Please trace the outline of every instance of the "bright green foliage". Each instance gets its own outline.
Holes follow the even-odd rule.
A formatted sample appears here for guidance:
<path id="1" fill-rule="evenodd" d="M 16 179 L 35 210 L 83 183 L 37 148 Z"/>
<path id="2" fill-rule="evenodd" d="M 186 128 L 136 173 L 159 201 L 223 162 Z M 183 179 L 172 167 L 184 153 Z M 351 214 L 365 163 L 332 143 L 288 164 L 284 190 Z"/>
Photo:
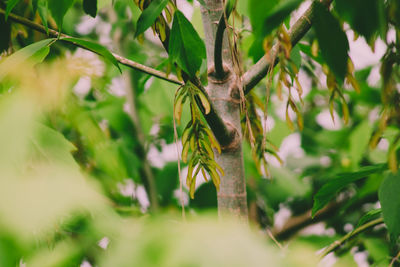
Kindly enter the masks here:
<path id="1" fill-rule="evenodd" d="M 399 173 L 395 174 L 391 173 L 386 176 L 379 190 L 379 198 L 382 208 L 383 217 L 386 225 L 390 233 L 396 238 L 400 235 L 400 226 L 399 222 L 400 218 L 400 178 Z"/>
<path id="2" fill-rule="evenodd" d="M 321 53 L 325 61 L 332 70 L 337 77 L 339 81 L 343 82 L 347 72 L 348 56 L 349 45 L 346 34 L 343 31 L 339 23 L 335 17 L 328 11 L 326 7 L 318 2 L 315 2 L 316 8 L 315 18 L 315 22 L 313 25 L 321 50 Z"/>
<path id="3" fill-rule="evenodd" d="M 271 11 L 278 5 L 279 1 L 280 0 L 270 0 L 272 1 L 266 0 L 261 1 L 259 0 L 249 0 L 248 2 L 250 19 L 253 29 L 255 33 L 259 33 L 263 28 L 264 23 Z"/>
<path id="4" fill-rule="evenodd" d="M 221 154 L 221 149 L 219 144 L 211 131 L 202 119 L 200 110 L 197 105 L 197 99 L 201 104 L 207 115 L 210 111 L 210 104 L 204 92 L 203 92 L 189 81 L 185 85 L 178 89 L 175 99 L 174 108 L 174 117 L 177 122 L 180 123 L 182 110 L 182 106 L 188 98 L 190 102 L 191 121 L 189 121 L 182 134 L 182 159 L 184 163 L 188 163 L 188 173 L 186 179 L 187 187 L 188 185 L 191 198 L 194 198 L 195 189 L 197 176 L 201 171 L 205 180 L 207 181 L 206 173 L 210 176 L 218 192 L 219 189 L 220 181 L 220 177 L 224 175 L 224 171 L 215 161 L 213 147 Z M 189 160 L 188 159 L 189 148 L 193 152 Z"/>
<path id="5" fill-rule="evenodd" d="M 7 52 L 0 55 L 0 266 L 19 266 L 21 260 L 28 266 L 81 266 L 85 260 L 93 266 L 266 266 L 316 266 L 315 253 L 369 223 L 379 221 L 380 227 L 371 227 L 343 243 L 335 252 L 337 266 L 355 266 L 354 252 L 367 252 L 369 265 L 388 266 L 399 250 L 399 203 L 398 164 L 400 136 L 399 67 L 399 1 L 335 0 L 329 9 L 313 0 L 317 11 L 309 17 L 314 29 L 301 38 L 300 44 L 292 45 L 290 38 L 293 12 L 303 3 L 299 0 L 253 0 L 225 1 L 225 12 L 229 15 L 227 29 L 240 66 L 229 66 L 242 73 L 252 68 L 251 58 L 269 60 L 272 47 L 280 47 L 277 53 L 278 64 L 250 93 L 233 100 L 228 96 L 213 98 L 208 97 L 204 43 L 195 31 L 203 28 L 200 11 L 207 8 L 204 0 L 187 1 L 187 8 L 194 11 L 192 18 L 185 17 L 173 1 L 121 0 L 101 0 L 59 1 L 54 0 L 10 1 L 0 0 L 0 8 L 48 27 L 61 28 L 63 33 L 80 38 L 51 39 L 27 26 L 0 15 L 0 49 Z M 215 162 L 219 145 L 201 113 L 207 115 L 224 100 L 241 107 L 244 160 L 250 217 L 257 229 L 270 232 L 288 249 L 278 251 L 241 227 L 225 221 L 215 225 L 216 217 L 199 220 L 204 209 L 217 210 L 217 185 L 226 178 Z M 378 63 L 360 68 L 359 58 L 346 56 L 352 32 L 360 44 L 365 39 L 371 48 L 387 50 Z M 139 71 L 121 67 L 124 73 L 120 75 L 118 59 L 106 47 L 128 59 L 164 72 L 167 77 L 184 77 L 185 85 L 181 87 Z M 180 176 L 188 170 L 185 183 L 180 184 L 175 141 L 180 136 L 183 148 Z M 322 233 L 296 232 L 300 228 L 321 221 L 327 230 Z M 142 34 L 150 26 L 166 47 Z M 286 209 L 290 211 L 289 223 L 280 230 L 277 226 L 285 222 L 279 219 Z M 104 250 L 97 245 L 106 236 L 111 244 Z M 179 217 L 183 201 L 187 218 L 186 224 Z M 209 181 L 198 186 L 200 173 Z M 97 16 L 95 26 L 85 14 Z M 329 112 L 335 115 L 335 122 L 329 125 Z M 313 220 L 309 217 L 311 212 L 323 215 Z M 108 59 L 101 62 L 96 55 Z M 304 9 L 311 3 L 304 0 Z M 155 200 L 149 196 L 155 191 Z"/>
<path id="6" fill-rule="evenodd" d="M 266 12 L 267 14 L 263 22 L 263 33 L 264 35 L 268 35 L 276 28 L 281 24 L 282 24 L 287 17 L 304 1 L 302 0 L 289 0 L 285 1 L 282 1 L 272 9 L 268 12 Z"/>
<path id="7" fill-rule="evenodd" d="M 26 61 L 35 58 L 35 54 L 41 52 L 41 50 L 56 40 L 54 39 L 46 39 L 32 44 L 21 49 L 20 50 L 9 57 L 0 64 L 0 81 L 11 71 L 15 68 L 22 64 L 25 64 Z M 37 62 L 32 62 L 35 63 L 39 63 Z"/>
<path id="8" fill-rule="evenodd" d="M 377 209 L 371 210 L 361 217 L 358 223 L 357 224 L 356 228 L 360 227 L 362 225 L 366 224 L 368 222 L 378 218 L 381 217 L 382 211 L 382 209 L 378 208 L 380 209 Z"/>
<path id="9" fill-rule="evenodd" d="M 46 30 L 48 30 L 48 21 L 47 23 L 48 17 L 48 1 L 46 0 L 38 0 L 37 3 L 37 10 L 44 26 L 45 26 Z"/>
<path id="10" fill-rule="evenodd" d="M 225 12 L 226 17 L 229 18 L 237 3 L 237 0 L 228 0 L 227 2 L 226 0 L 225 8 L 224 12 Z"/>
<path id="11" fill-rule="evenodd" d="M 176 11 L 174 15 L 173 25 L 169 42 L 169 57 L 171 61 L 176 63 L 179 67 L 191 76 L 194 77 L 199 70 L 201 65 L 203 61 L 206 57 L 206 53 L 205 46 L 203 40 L 199 36 L 191 24 L 186 18 L 181 11 Z"/>
<path id="12" fill-rule="evenodd" d="M 353 167 L 354 167 L 358 166 L 360 161 L 363 157 L 365 151 L 368 146 L 371 134 L 372 134 L 372 130 L 369 122 L 368 121 L 364 121 L 354 129 L 349 138 L 350 138 L 350 151 L 351 163 Z"/>
<path id="13" fill-rule="evenodd" d="M 77 44 L 85 48 L 102 56 L 108 60 L 114 65 L 117 67 L 120 72 L 122 72 L 119 66 L 118 62 L 111 52 L 110 52 L 103 46 L 99 44 L 89 41 L 76 38 L 72 38 L 68 37 L 69 38 L 61 38 L 61 40 Z"/>
<path id="14" fill-rule="evenodd" d="M 7 19 L 9 14 L 12 10 L 20 1 L 21 0 L 9 0 L 7 3 L 7 5 L 5 15 L 6 21 Z"/>
<path id="15" fill-rule="evenodd" d="M 74 2 L 74 0 L 47 0 L 48 2 L 48 7 L 59 29 L 62 29 L 63 21 L 65 15 Z"/>
<path id="16" fill-rule="evenodd" d="M 168 4 L 169 0 L 155 0 L 150 3 L 148 7 L 144 9 L 139 18 L 137 22 L 135 34 L 135 38 L 136 37 L 145 32 L 148 28 L 152 26 L 162 11 L 166 6 Z"/>

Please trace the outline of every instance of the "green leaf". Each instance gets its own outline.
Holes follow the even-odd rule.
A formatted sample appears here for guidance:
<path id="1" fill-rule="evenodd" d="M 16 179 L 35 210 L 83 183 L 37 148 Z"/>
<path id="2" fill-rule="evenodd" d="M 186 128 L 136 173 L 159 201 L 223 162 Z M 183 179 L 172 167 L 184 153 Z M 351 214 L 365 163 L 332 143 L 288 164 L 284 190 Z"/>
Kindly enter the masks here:
<path id="1" fill-rule="evenodd" d="M 252 27 L 254 33 L 261 33 L 261 31 L 264 25 L 264 23 L 266 19 L 270 13 L 275 7 L 279 2 L 279 0 L 249 0 L 248 3 L 249 14 Z"/>
<path id="2" fill-rule="evenodd" d="M 336 177 L 331 180 L 324 185 L 322 187 L 317 193 L 314 197 L 314 204 L 312 210 L 312 216 L 313 216 L 328 203 L 331 199 L 335 197 L 338 192 L 346 186 L 356 181 L 367 177 L 372 174 L 384 171 L 388 167 L 384 164 L 376 164 L 378 165 L 373 165 L 360 168 L 358 172 L 341 173 L 336 175 Z"/>
<path id="3" fill-rule="evenodd" d="M 368 258 L 372 259 L 371 265 L 369 266 L 390 266 L 390 264 L 391 258 L 387 256 L 390 255 L 389 245 L 386 241 L 385 239 L 381 239 L 377 237 L 363 237 L 362 241 L 367 251 L 369 256 Z"/>
<path id="4" fill-rule="evenodd" d="M 369 121 L 365 120 L 363 122 L 356 127 L 353 131 L 350 136 L 350 156 L 352 164 L 353 167 L 359 166 L 358 165 L 362 158 L 368 146 L 369 141 L 372 133 L 372 128 L 370 125 Z"/>
<path id="5" fill-rule="evenodd" d="M 32 8 L 34 14 L 35 14 L 37 10 L 38 5 L 38 1 L 40 0 L 32 0 L 30 1 Z"/>
<path id="6" fill-rule="evenodd" d="M 381 185 L 378 195 L 382 210 L 383 216 L 384 221 L 387 227 L 389 232 L 393 235 L 397 237 L 400 233 L 400 174 L 399 172 L 395 173 L 397 174 L 389 173 Z"/>
<path id="7" fill-rule="evenodd" d="M 379 5 L 384 5 L 383 1 L 369 0 L 336 0 L 335 3 L 335 9 L 342 19 L 349 23 L 352 28 L 357 32 L 362 35 L 368 40 L 369 40 L 379 31 L 380 27 L 380 12 L 382 9 Z"/>
<path id="8" fill-rule="evenodd" d="M 320 47 L 322 56 L 327 64 L 339 80 L 341 82 L 343 82 L 347 72 L 348 56 L 349 45 L 347 37 L 336 18 L 332 15 L 324 5 L 316 1 L 314 2 L 315 6 L 315 22 L 313 25 Z"/>
<path id="9" fill-rule="evenodd" d="M 73 151 L 77 148 L 62 135 L 62 134 L 47 126 L 42 124 L 36 124 L 35 134 L 31 138 L 31 142 L 33 146 L 35 152 L 34 156 L 35 160 L 39 158 L 43 158 L 47 161 L 59 163 L 64 164 L 70 168 L 75 168 L 73 169 L 79 170 L 79 166 L 74 159 L 71 153 Z"/>
<path id="10" fill-rule="evenodd" d="M 22 63 L 31 58 L 34 60 L 35 59 L 34 55 L 38 52 L 43 54 L 43 51 L 39 51 L 43 48 L 50 45 L 55 39 L 53 38 L 49 38 L 51 39 L 45 39 L 27 46 L 19 50 L 15 53 L 5 59 L 0 65 L 0 80 L 9 73 L 10 70 L 15 69 L 15 67 Z M 37 62 L 32 62 L 35 63 L 39 63 Z"/>
<path id="11" fill-rule="evenodd" d="M 30 59 L 31 60 L 37 64 L 43 62 L 45 58 L 46 58 L 50 51 L 50 47 L 49 46 L 45 46 L 36 52 Z"/>
<path id="12" fill-rule="evenodd" d="M 191 197 L 189 200 L 189 206 L 195 208 L 204 209 L 208 209 L 217 208 L 217 192 L 215 187 L 213 183 L 211 182 L 201 184 L 197 189 L 196 192 L 196 196 L 193 200 Z"/>
<path id="13" fill-rule="evenodd" d="M 6 22 L 5 17 L 3 14 L 0 14 L 0 30 L 1 34 L 0 41 L 0 53 L 3 51 L 8 49 L 10 44 L 11 36 L 10 37 L 11 31 L 11 24 L 8 22 Z"/>
<path id="14" fill-rule="evenodd" d="M 236 4 L 237 0 L 227 0 L 225 6 L 225 13 L 227 18 L 229 18 L 230 15 L 234 8 Z"/>
<path id="15" fill-rule="evenodd" d="M 48 1 L 46 0 L 38 0 L 37 7 L 38 12 L 41 19 L 44 27 L 46 28 L 46 32 L 48 32 L 48 24 L 47 20 L 48 16 Z"/>
<path id="16" fill-rule="evenodd" d="M 174 190 L 178 187 L 179 183 L 177 164 L 175 163 L 169 163 L 161 170 L 156 173 L 155 181 L 156 181 L 157 192 L 160 197 L 161 197 L 160 204 L 163 206 L 167 206 L 171 204 L 173 198 L 173 194 Z"/>
<path id="17" fill-rule="evenodd" d="M 59 31 L 61 31 L 63 22 L 63 19 L 68 10 L 72 5 L 74 1 L 75 0 L 48 0 L 48 4 L 49 10 L 50 10 L 53 17 L 54 18 L 59 29 Z"/>
<path id="18" fill-rule="evenodd" d="M 137 22 L 137 26 L 135 34 L 135 38 L 139 35 L 145 32 L 148 28 L 152 26 L 155 21 L 162 11 L 166 6 L 168 4 L 169 0 L 153 0 L 148 7 L 144 9 L 139 18 Z"/>
<path id="19" fill-rule="evenodd" d="M 170 60 L 178 64 L 178 66 L 191 76 L 194 77 L 197 71 L 199 70 L 203 60 L 206 58 L 206 51 L 204 43 L 195 30 L 192 25 L 180 11 L 176 11 L 174 15 L 174 19 L 169 42 L 169 52 Z"/>
<path id="20" fill-rule="evenodd" d="M 93 18 L 96 17 L 97 11 L 97 0 L 83 0 L 83 8 L 85 13 L 93 17 Z"/>
<path id="21" fill-rule="evenodd" d="M 301 60 L 300 48 L 298 46 L 294 46 L 296 47 L 293 47 L 290 54 L 290 58 L 293 63 L 294 63 L 298 70 L 300 70 L 301 66 L 302 58 Z"/>
<path id="22" fill-rule="evenodd" d="M 298 7 L 303 0 L 288 0 L 282 2 L 277 5 L 269 12 L 266 13 L 268 14 L 266 17 L 263 23 L 264 27 L 263 28 L 263 34 L 267 35 L 271 33 L 274 29 L 284 22 L 284 21 L 291 13 L 293 11 Z"/>
<path id="23" fill-rule="evenodd" d="M 358 225 L 354 228 L 357 228 L 372 220 L 376 219 L 380 217 L 382 212 L 382 209 L 378 208 L 380 209 L 376 209 L 368 211 L 367 213 L 363 215 L 357 224 Z"/>
<path id="24" fill-rule="evenodd" d="M 7 20 L 9 14 L 12 10 L 20 1 L 21 0 L 9 0 L 7 3 L 5 14 L 5 20 Z"/>
<path id="25" fill-rule="evenodd" d="M 61 38 L 60 40 L 72 43 L 85 48 L 89 50 L 102 56 L 108 60 L 114 65 L 117 67 L 120 72 L 122 72 L 120 68 L 117 60 L 109 50 L 100 44 L 85 40 L 84 40 L 77 38 L 68 37 L 66 38 Z"/>

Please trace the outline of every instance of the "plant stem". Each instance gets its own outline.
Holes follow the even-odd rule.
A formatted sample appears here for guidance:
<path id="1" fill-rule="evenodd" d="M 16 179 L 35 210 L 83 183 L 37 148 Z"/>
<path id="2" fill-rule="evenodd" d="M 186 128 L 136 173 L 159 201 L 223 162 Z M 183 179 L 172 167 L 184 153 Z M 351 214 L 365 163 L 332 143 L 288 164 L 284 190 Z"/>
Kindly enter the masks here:
<path id="1" fill-rule="evenodd" d="M 225 77 L 225 72 L 223 68 L 222 53 L 223 42 L 223 38 L 226 27 L 226 23 L 224 14 L 222 14 L 218 24 L 215 40 L 214 51 L 214 59 L 215 77 L 217 80 L 221 80 Z"/>
<path id="2" fill-rule="evenodd" d="M 279 48 L 280 43 L 276 43 L 273 47 L 268 54 L 263 57 L 254 65 L 243 75 L 243 82 L 244 90 L 245 94 L 249 93 L 251 89 L 255 87 L 267 74 L 271 64 L 274 64 L 274 67 L 279 61 L 277 55 Z M 330 5 L 333 0 L 315 0 L 311 5 L 296 22 L 290 29 L 289 34 L 291 40 L 292 46 L 295 46 L 304 36 L 309 30 L 314 20 L 315 6 L 316 6 L 315 2 L 318 1 L 328 6 Z"/>
<path id="3" fill-rule="evenodd" d="M 182 85 L 182 82 L 178 80 L 176 76 L 172 75 L 168 75 L 163 72 L 149 67 L 133 61 L 129 59 L 123 57 L 117 54 L 113 53 L 113 55 L 117 60 L 121 64 L 126 66 L 137 70 L 175 84 Z M 72 37 L 65 34 L 59 32 L 55 30 L 49 28 L 47 34 L 46 29 L 43 25 L 34 22 L 27 19 L 14 14 L 10 12 L 8 18 L 18 23 L 26 26 L 32 29 L 43 33 L 49 36 L 57 38 L 58 37 Z M 77 44 L 73 44 L 87 50 L 94 52 L 88 48 L 80 46 Z M 5 14 L 4 10 L 0 8 L 0 14 Z"/>
<path id="4" fill-rule="evenodd" d="M 344 243 L 356 235 L 357 235 L 362 232 L 379 224 L 383 223 L 383 218 L 380 218 L 373 220 L 359 227 L 353 231 L 347 234 L 338 240 L 334 242 L 330 245 L 321 253 L 320 257 L 321 259 L 330 253 L 334 251 Z"/>
<path id="5" fill-rule="evenodd" d="M 127 85 L 127 99 L 129 106 L 129 115 L 131 119 L 135 126 L 134 136 L 138 139 L 138 153 L 140 157 L 142 162 L 142 166 L 141 170 L 143 179 L 143 183 L 149 196 L 151 206 L 150 207 L 152 211 L 156 211 L 159 207 L 157 189 L 155 180 L 154 175 L 149 162 L 147 159 L 147 152 L 145 148 L 145 143 L 146 139 L 142 129 L 138 112 L 137 107 L 135 90 L 129 76 L 125 74 L 124 79 Z"/>

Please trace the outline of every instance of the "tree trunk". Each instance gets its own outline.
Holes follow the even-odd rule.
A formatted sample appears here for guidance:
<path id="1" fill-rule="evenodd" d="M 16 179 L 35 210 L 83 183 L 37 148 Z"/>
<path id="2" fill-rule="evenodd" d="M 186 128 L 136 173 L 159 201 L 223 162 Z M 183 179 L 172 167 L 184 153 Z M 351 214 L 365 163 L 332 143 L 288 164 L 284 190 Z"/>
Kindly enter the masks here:
<path id="1" fill-rule="evenodd" d="M 224 34 L 222 52 L 224 69 L 228 73 L 221 79 L 217 79 L 214 74 L 214 50 L 216 33 L 219 21 L 224 9 L 224 5 L 222 0 L 205 0 L 206 7 L 202 7 L 202 16 L 204 28 L 207 53 L 208 75 L 208 85 L 206 89 L 214 106 L 216 111 L 226 124 L 235 133 L 235 137 L 232 142 L 222 147 L 222 154 L 216 153 L 216 161 L 223 169 L 226 175 L 221 177 L 220 189 L 218 193 L 218 209 L 220 216 L 227 215 L 237 217 L 245 221 L 248 221 L 248 215 L 246 189 L 244 170 L 241 127 L 240 122 L 240 108 L 236 83 L 237 78 L 232 68 L 232 60 L 226 30 Z"/>

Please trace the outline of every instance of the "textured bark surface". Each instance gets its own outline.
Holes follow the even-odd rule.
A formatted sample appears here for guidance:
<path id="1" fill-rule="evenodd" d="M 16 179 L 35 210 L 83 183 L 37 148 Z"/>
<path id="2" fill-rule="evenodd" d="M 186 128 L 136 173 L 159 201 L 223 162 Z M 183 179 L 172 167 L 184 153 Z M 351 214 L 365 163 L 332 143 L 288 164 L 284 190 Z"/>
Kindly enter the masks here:
<path id="1" fill-rule="evenodd" d="M 236 138 L 229 144 L 223 147 L 221 155 L 216 154 L 216 160 L 220 166 L 224 169 L 225 176 L 221 177 L 220 189 L 218 193 L 218 209 L 220 215 L 232 215 L 246 221 L 248 217 L 245 176 L 244 171 L 243 155 L 241 143 L 242 139 L 240 121 L 240 108 L 238 100 L 231 97 L 231 90 L 238 90 L 235 86 L 236 77 L 231 68 L 232 63 L 228 39 L 225 31 L 223 46 L 223 59 L 224 65 L 230 72 L 228 76 L 221 80 L 217 80 L 213 77 L 214 61 L 214 42 L 218 23 L 224 8 L 223 0 L 206 0 L 207 8 L 202 8 L 202 14 L 207 52 L 207 56 L 209 75 L 207 91 L 214 106 L 219 115 L 230 128 L 235 132 Z"/>

